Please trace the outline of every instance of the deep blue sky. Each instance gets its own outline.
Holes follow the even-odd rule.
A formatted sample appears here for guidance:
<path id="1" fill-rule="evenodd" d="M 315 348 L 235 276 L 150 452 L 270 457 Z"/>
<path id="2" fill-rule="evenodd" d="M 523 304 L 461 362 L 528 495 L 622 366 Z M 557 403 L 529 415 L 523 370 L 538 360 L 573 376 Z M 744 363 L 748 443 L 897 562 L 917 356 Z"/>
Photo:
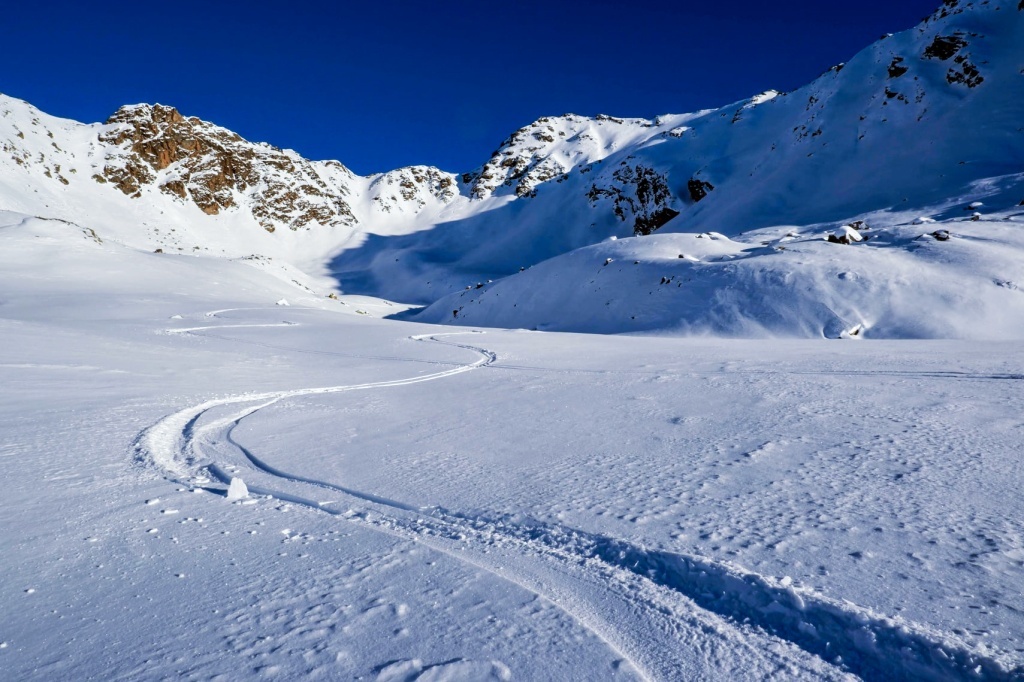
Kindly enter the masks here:
<path id="1" fill-rule="evenodd" d="M 51 114 L 89 122 L 103 120 L 122 103 L 159 102 L 230 128 L 247 138 L 295 149 L 311 159 L 336 158 L 363 175 L 419 162 L 461 172 L 480 165 L 509 133 L 543 115 L 571 113 L 649 117 L 719 106 L 773 87 L 790 91 L 887 33 L 910 28 L 939 5 L 941 0 L 861 0 L 857 2 L 733 0 L 614 2 L 603 0 L 396 2 L 251 1 L 246 3 L 199 2 L 47 1 L 6 3 L 1 16 L 0 92 L 25 99 Z"/>

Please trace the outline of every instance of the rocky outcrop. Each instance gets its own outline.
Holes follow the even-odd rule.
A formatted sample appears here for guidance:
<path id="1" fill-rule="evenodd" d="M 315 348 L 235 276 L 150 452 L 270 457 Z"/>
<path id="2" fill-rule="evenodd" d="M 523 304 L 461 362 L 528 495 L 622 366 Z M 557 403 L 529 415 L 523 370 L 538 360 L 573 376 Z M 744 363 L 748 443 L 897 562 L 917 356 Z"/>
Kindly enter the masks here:
<path id="1" fill-rule="evenodd" d="M 967 41 L 959 34 L 948 36 L 936 36 L 931 44 L 926 47 L 922 56 L 927 59 L 938 59 L 944 61 L 951 58 L 962 48 L 967 45 Z"/>
<path id="2" fill-rule="evenodd" d="M 527 198 L 534 195 L 537 185 L 560 175 L 568 169 L 545 153 L 555 140 L 567 137 L 565 130 L 556 130 L 555 119 L 545 117 L 516 131 L 499 146 L 482 168 L 465 176 L 464 181 L 471 184 L 471 193 L 474 198 L 483 198 L 493 193 L 501 186 L 512 187 L 519 198 Z M 557 122 L 571 121 L 579 117 L 567 115 Z"/>
<path id="3" fill-rule="evenodd" d="M 892 79 L 898 78 L 906 74 L 909 70 L 908 66 L 903 65 L 904 58 L 900 56 L 893 57 L 893 59 L 888 68 L 888 76 Z"/>
<path id="4" fill-rule="evenodd" d="M 688 192 L 693 203 L 699 202 L 708 196 L 709 193 L 714 190 L 714 185 L 708 181 L 704 181 L 694 177 L 687 182 L 687 186 Z"/>
<path id="5" fill-rule="evenodd" d="M 970 55 L 964 52 L 964 48 L 968 47 L 968 42 L 962 33 L 956 33 L 948 36 L 936 36 L 931 44 L 927 46 L 922 56 L 926 59 L 937 59 L 943 61 L 953 60 L 953 65 L 947 71 L 946 79 L 948 83 L 964 85 L 969 88 L 975 88 L 985 80 L 976 65 L 970 61 Z"/>
<path id="6" fill-rule="evenodd" d="M 503 188 L 510 188 L 518 198 L 533 198 L 542 183 L 564 181 L 569 171 L 581 168 L 610 154 L 614 149 L 607 146 L 603 139 L 605 130 L 621 130 L 623 126 L 653 127 L 655 123 L 642 119 L 625 119 L 602 115 L 591 118 L 572 114 L 556 117 L 544 117 L 518 130 L 503 142 L 485 165 L 471 173 L 464 174 L 463 181 L 470 186 L 471 197 L 481 199 L 497 193 Z"/>
<path id="7" fill-rule="evenodd" d="M 371 198 L 376 208 L 386 213 L 409 210 L 418 211 L 432 201 L 447 204 L 458 196 L 458 187 L 457 176 L 431 166 L 412 166 L 388 172 L 374 178 L 370 185 Z"/>
<path id="8" fill-rule="evenodd" d="M 969 61 L 967 57 L 963 55 L 958 55 L 954 60 L 955 66 L 950 68 L 947 72 L 946 79 L 949 84 L 962 84 L 969 88 L 974 88 L 981 84 L 985 79 L 976 65 Z"/>
<path id="9" fill-rule="evenodd" d="M 182 201 L 192 202 L 205 213 L 214 215 L 226 210 L 249 210 L 260 225 L 270 232 L 283 225 L 295 230 L 313 225 L 353 225 L 356 221 L 346 200 L 351 173 L 338 162 L 315 163 L 302 158 L 298 154 L 267 145 L 248 142 L 235 133 L 193 117 L 185 117 L 172 107 L 157 105 L 124 106 L 107 120 L 98 140 L 114 148 L 108 154 L 101 172 L 94 176 L 97 181 L 111 183 L 128 196 L 140 197 L 144 188 L 153 187 Z"/>
<path id="10" fill-rule="evenodd" d="M 603 198 L 612 201 L 612 210 L 617 218 L 623 221 L 633 218 L 634 235 L 649 235 L 678 215 L 679 211 L 671 206 L 674 202 L 674 197 L 669 187 L 666 176 L 651 167 L 638 163 L 632 163 L 627 158 L 611 174 L 612 182 L 605 184 L 593 183 L 587 196 L 593 206 L 597 206 Z"/>

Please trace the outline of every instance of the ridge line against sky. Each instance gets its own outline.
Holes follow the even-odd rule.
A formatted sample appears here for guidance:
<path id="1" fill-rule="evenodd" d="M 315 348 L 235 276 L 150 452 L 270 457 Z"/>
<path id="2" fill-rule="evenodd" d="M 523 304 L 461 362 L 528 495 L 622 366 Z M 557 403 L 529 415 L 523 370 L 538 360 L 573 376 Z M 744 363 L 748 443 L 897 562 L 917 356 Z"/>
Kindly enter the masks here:
<path id="1" fill-rule="evenodd" d="M 833 64 L 847 60 L 885 33 L 909 29 L 939 6 L 939 0 L 901 0 L 898 7 L 881 0 L 862 0 L 853 12 L 845 5 L 802 0 L 771 6 L 747 0 L 710 6 L 693 2 L 651 2 L 641 9 L 606 0 L 546 3 L 532 0 L 498 6 L 455 0 L 442 7 L 390 1 L 344 6 L 320 1 L 276 3 L 265 0 L 211 7 L 189 0 L 170 6 L 144 6 L 117 0 L 98 6 L 61 0 L 47 3 L 17 3 L 5 9 L 5 58 L 0 61 L 0 92 L 26 100 L 49 114 L 87 122 L 102 121 L 122 104 L 159 102 L 233 130 L 248 139 L 294 149 L 310 159 L 338 159 L 358 173 L 369 174 L 415 164 L 433 165 L 457 173 L 480 166 L 510 133 L 542 116 L 568 113 L 644 117 L 718 107 L 769 89 L 792 90 L 809 82 Z"/>

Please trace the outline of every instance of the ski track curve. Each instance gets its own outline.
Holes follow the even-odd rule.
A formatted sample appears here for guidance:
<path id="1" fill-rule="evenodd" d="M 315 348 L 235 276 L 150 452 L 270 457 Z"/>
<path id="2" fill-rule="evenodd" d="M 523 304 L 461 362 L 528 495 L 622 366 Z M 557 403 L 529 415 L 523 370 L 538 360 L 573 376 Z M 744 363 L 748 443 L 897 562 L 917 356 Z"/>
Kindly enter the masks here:
<path id="1" fill-rule="evenodd" d="M 993 651 L 974 649 L 954 637 L 896 618 L 889 618 L 846 601 L 838 601 L 779 580 L 707 558 L 639 547 L 623 540 L 527 519 L 466 515 L 439 507 L 423 507 L 284 471 L 263 460 L 234 438 L 234 430 L 245 418 L 282 400 L 312 395 L 401 386 L 441 379 L 494 364 L 498 358 L 493 352 L 472 345 L 443 341 L 439 337 L 483 333 L 468 331 L 414 335 L 413 340 L 440 343 L 478 353 L 478 361 L 425 375 L 388 381 L 244 394 L 209 400 L 167 416 L 140 434 L 132 445 L 136 462 L 154 465 L 181 482 L 196 482 L 204 471 L 222 483 L 229 484 L 233 474 L 217 463 L 200 464 L 207 458 L 204 446 L 213 446 L 219 438 L 242 457 L 242 464 L 281 483 L 329 490 L 385 509 L 380 513 L 340 511 L 308 497 L 261 486 L 249 485 L 249 492 L 308 507 L 420 543 L 504 579 L 550 602 L 592 633 L 633 668 L 643 680 L 679 675 L 679 667 L 659 665 L 649 652 L 631 645 L 588 609 L 568 606 L 549 589 L 538 589 L 536 580 L 524 579 L 449 545 L 467 543 L 509 549 L 519 556 L 535 555 L 573 569 L 574 576 L 610 589 L 649 615 L 689 620 L 688 625 L 723 636 L 736 646 L 734 627 L 747 637 L 775 639 L 821 660 L 825 669 L 816 673 L 845 671 L 866 680 L 1024 680 L 1024 665 L 1007 669 Z M 289 322 L 196 327 L 166 331 L 173 333 L 189 333 L 218 328 L 295 326 Z M 245 404 L 242 410 L 198 427 L 199 418 L 217 408 Z M 707 614 L 683 614 L 671 597 L 682 597 L 685 604 Z M 205 313 L 212 318 L 232 308 Z M 1015 376 L 983 377 L 1019 379 Z"/>
<path id="2" fill-rule="evenodd" d="M 195 332 L 213 329 L 228 329 L 251 328 L 263 328 L 286 327 L 296 326 L 297 323 L 285 322 L 279 323 L 255 324 L 212 325 L 183 328 L 175 328 L 164 330 L 165 334 L 190 334 Z"/>
<path id="3" fill-rule="evenodd" d="M 418 513 L 426 510 L 411 505 L 317 480 L 288 474 L 265 463 L 233 439 L 232 432 L 242 419 L 281 400 L 294 397 L 398 386 L 441 379 L 492 364 L 497 358 L 493 352 L 470 345 L 441 341 L 438 337 L 483 333 L 474 331 L 462 331 L 411 336 L 412 341 L 431 341 L 472 351 L 481 356 L 477 361 L 427 375 L 389 381 L 245 394 L 209 400 L 169 415 L 141 433 L 132 445 L 136 462 L 154 465 L 184 484 L 197 481 L 196 469 L 203 456 L 200 444 L 204 434 L 224 431 L 224 438 L 243 454 L 253 467 L 278 479 L 330 489 L 364 501 L 398 510 Z M 645 681 L 651 679 L 641 667 L 602 634 L 600 627 L 559 605 L 524 582 L 517 581 L 463 555 L 428 543 L 423 543 L 447 555 L 498 576 L 552 603 L 593 634 L 621 658 L 629 663 Z M 260 486 L 247 485 L 251 494 L 262 495 L 304 506 L 336 516 L 343 513 L 310 498 Z M 186 334 L 220 328 L 258 328 L 291 326 L 295 323 L 217 325 L 172 329 L 167 333 Z M 232 415 L 198 427 L 200 418 L 214 409 L 237 404 L 247 404 L 242 410 Z M 215 462 L 203 467 L 213 478 L 228 485 L 233 475 Z M 410 538 L 387 523 L 372 523 L 375 529 Z M 204 314 L 209 318 L 238 309 L 221 309 Z"/>

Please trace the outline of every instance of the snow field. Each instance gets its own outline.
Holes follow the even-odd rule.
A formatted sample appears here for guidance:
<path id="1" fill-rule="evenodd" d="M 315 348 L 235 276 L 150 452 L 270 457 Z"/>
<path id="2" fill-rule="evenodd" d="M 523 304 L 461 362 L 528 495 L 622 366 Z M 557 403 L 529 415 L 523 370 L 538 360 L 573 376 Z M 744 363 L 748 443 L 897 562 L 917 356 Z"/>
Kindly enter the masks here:
<path id="1" fill-rule="evenodd" d="M 717 679 L 889 677 L 1018 677 L 1020 535 L 1016 531 L 1019 347 L 1009 343 L 917 342 L 819 343 L 605 337 L 496 331 L 447 337 L 428 327 L 377 319 L 338 307 L 274 306 L 294 288 L 242 263 L 192 269 L 192 258 L 156 268 L 153 254 L 85 241 L 49 261 L 32 255 L 66 234 L 47 221 L 26 221 L 0 231 L 3 240 L 4 434 L 0 449 L 9 472 L 2 531 L 5 628 L 2 665 L 20 677 L 210 677 L 232 673 L 397 678 L 421 675 L 588 678 L 670 679 L 680 674 Z M 251 495 L 232 504 L 224 497 L 231 478 L 243 478 Z M 109 277 L 82 278 L 98 261 L 111 264 Z"/>

